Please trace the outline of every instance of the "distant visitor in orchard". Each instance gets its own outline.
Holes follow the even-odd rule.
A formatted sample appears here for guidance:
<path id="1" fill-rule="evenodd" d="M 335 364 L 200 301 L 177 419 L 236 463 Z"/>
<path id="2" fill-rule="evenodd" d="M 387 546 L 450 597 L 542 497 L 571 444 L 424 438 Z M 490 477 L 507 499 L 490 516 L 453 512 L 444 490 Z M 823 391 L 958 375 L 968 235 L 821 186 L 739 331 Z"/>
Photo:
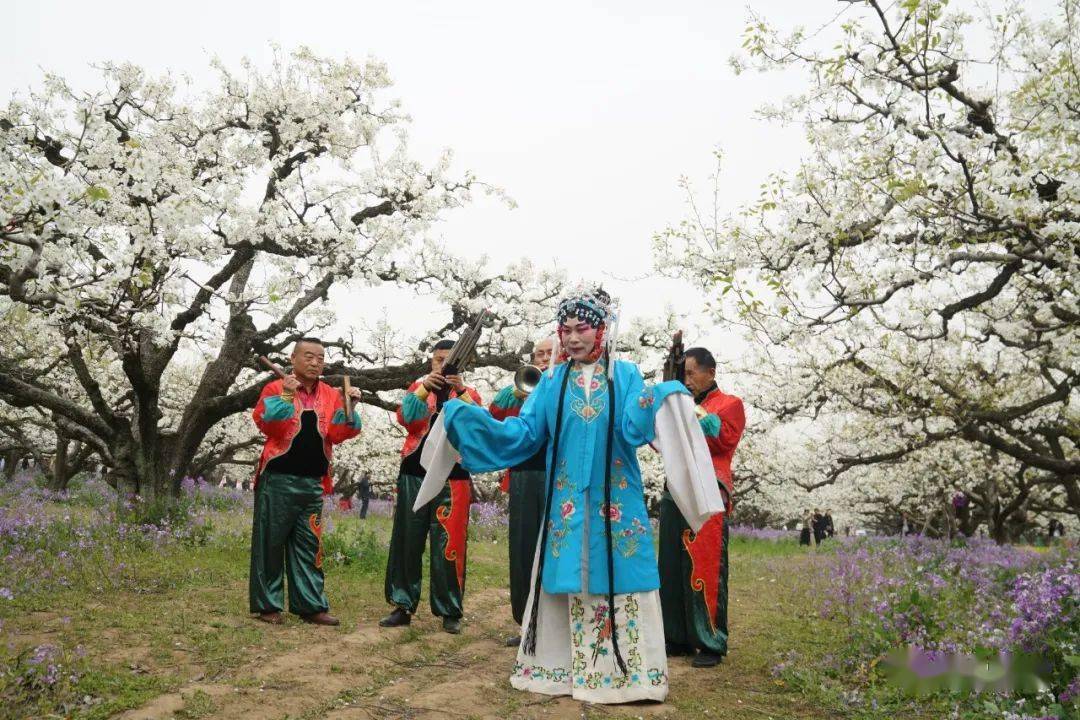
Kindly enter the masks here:
<path id="1" fill-rule="evenodd" d="M 330 477 L 332 446 L 359 435 L 362 423 L 357 409 L 347 418 L 343 394 L 321 380 L 326 354 L 321 340 L 305 337 L 296 342 L 291 356 L 292 372 L 266 384 L 253 412 L 255 424 L 266 438 L 256 474 L 249 591 L 250 611 L 265 623 L 282 624 L 284 604 L 283 575 L 288 575 L 289 611 L 311 624 L 338 625 L 338 620 L 330 615 L 324 588 L 322 533 L 323 495 L 331 494 L 333 487 Z M 353 401 L 360 401 L 360 392 L 355 387 L 348 392 Z"/>

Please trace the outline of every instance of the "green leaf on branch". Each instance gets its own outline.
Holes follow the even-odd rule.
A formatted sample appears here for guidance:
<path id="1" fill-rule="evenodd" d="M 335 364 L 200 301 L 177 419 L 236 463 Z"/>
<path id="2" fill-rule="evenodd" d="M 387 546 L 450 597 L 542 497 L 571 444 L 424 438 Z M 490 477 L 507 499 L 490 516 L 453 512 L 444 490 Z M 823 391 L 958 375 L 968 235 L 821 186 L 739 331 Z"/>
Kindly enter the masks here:
<path id="1" fill-rule="evenodd" d="M 86 194 L 87 198 L 92 202 L 105 201 L 110 199 L 111 195 L 108 189 L 102 186 L 92 185 L 87 189 Z"/>
<path id="2" fill-rule="evenodd" d="M 903 0 L 900 5 L 903 10 L 908 14 L 912 14 L 916 13 L 918 9 L 920 4 L 920 0 Z"/>
<path id="3" fill-rule="evenodd" d="M 896 194 L 896 199 L 901 202 L 908 200 L 922 192 L 926 185 L 917 177 L 902 184 Z"/>

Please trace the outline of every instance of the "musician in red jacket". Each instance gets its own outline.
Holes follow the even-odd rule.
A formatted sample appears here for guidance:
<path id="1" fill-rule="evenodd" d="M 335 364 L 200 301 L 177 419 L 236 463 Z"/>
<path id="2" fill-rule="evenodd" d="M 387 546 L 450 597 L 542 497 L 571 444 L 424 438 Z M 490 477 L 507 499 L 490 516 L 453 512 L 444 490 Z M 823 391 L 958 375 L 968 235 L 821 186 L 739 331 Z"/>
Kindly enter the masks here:
<path id="1" fill-rule="evenodd" d="M 425 546 L 430 539 L 431 553 L 429 560 L 430 588 L 429 599 L 433 614 L 442 618 L 444 631 L 457 635 L 461 629 L 471 483 L 470 475 L 459 465 L 454 466 L 447 484 L 436 498 L 415 513 L 412 508 L 425 474 L 420 458 L 433 419 L 438 411 L 437 392 L 446 385 L 450 386 L 449 397 L 480 405 L 482 401 L 476 390 L 465 385 L 460 375 L 444 375 L 440 372 L 455 342 L 443 339 L 434 346 L 430 373 L 410 386 L 396 415 L 398 421 L 407 431 L 397 483 L 393 525 L 385 581 L 385 598 L 395 609 L 378 623 L 384 627 L 408 626 L 419 605 L 422 576 L 422 560 Z"/>
<path id="2" fill-rule="evenodd" d="M 266 384 L 254 409 L 253 420 L 266 439 L 257 469 L 249 583 L 249 607 L 263 622 L 282 624 L 284 603 L 283 574 L 288 574 L 289 610 L 311 624 L 337 625 L 339 620 L 329 615 L 322 568 L 322 520 L 323 496 L 332 493 L 331 468 L 332 446 L 360 434 L 360 416 L 355 410 L 351 419 L 346 418 L 343 394 L 320 380 L 326 355 L 320 339 L 304 338 L 296 342 L 292 355 L 292 374 Z M 361 392 L 353 387 L 351 397 L 358 402 Z"/>
<path id="3" fill-rule="evenodd" d="M 667 492 L 663 494 L 660 506 L 660 594 L 668 655 L 696 654 L 692 662 L 695 667 L 714 667 L 727 654 L 728 544 L 728 521 L 733 493 L 731 461 L 745 426 L 743 403 L 738 397 L 721 392 L 715 381 L 716 362 L 711 353 L 702 347 L 685 350 L 685 384 L 694 395 L 699 409 L 700 421 L 728 512 L 711 517 L 696 535 L 690 529 Z"/>

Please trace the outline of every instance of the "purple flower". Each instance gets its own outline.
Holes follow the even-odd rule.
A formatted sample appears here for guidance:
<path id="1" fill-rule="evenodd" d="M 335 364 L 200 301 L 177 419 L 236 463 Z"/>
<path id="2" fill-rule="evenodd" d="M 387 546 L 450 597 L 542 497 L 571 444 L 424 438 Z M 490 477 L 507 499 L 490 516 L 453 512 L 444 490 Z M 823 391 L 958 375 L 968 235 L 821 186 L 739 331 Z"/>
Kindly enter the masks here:
<path id="1" fill-rule="evenodd" d="M 1048 635 L 1058 627 L 1075 627 L 1080 621 L 1077 600 L 1080 596 L 1080 576 L 1073 562 L 1069 561 L 1062 566 L 1019 576 L 1015 579 L 1011 595 L 1016 615 L 1009 627 L 1009 642 L 1027 652 L 1046 651 Z"/>
<path id="2" fill-rule="evenodd" d="M 740 538 L 770 541 L 774 542 L 785 539 L 794 539 L 797 535 L 792 531 L 763 528 L 755 528 L 747 526 L 732 525 L 728 527 L 729 538 Z"/>
<path id="3" fill-rule="evenodd" d="M 33 652 L 27 662 L 31 665 L 39 665 L 48 661 L 52 661 L 57 652 L 56 646 L 48 644 L 44 644 L 35 647 Z"/>
<path id="4" fill-rule="evenodd" d="M 508 516 L 506 510 L 497 503 L 493 502 L 477 502 L 470 505 L 470 521 L 480 527 L 485 528 L 496 528 L 508 526 Z"/>
<path id="5" fill-rule="evenodd" d="M 1059 695 L 1058 699 L 1062 704 L 1066 704 L 1078 699 L 1080 699 L 1080 676 L 1076 676 L 1069 684 Z"/>

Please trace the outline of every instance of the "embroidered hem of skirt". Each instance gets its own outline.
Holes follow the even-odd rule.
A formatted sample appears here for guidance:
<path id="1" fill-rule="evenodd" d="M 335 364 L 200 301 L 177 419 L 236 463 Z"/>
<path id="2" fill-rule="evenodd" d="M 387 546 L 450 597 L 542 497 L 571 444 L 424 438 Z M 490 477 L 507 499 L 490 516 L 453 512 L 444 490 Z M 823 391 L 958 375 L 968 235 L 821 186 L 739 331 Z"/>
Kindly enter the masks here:
<path id="1" fill-rule="evenodd" d="M 575 700 L 607 704 L 627 703 L 643 700 L 664 701 L 669 689 L 667 660 L 662 616 L 658 590 L 614 595 L 619 650 L 628 670 L 625 675 L 619 670 L 614 657 L 606 596 L 587 593 L 549 594 L 541 589 L 537 617 L 535 655 L 526 655 L 523 647 L 519 647 L 510 682 L 516 689 L 550 695 L 570 695 Z M 528 621 L 536 596 L 531 592 L 523 615 Z M 582 552 L 583 584 L 588 576 L 588 555 Z M 532 581 L 536 579 L 539 546 L 533 564 Z"/>

